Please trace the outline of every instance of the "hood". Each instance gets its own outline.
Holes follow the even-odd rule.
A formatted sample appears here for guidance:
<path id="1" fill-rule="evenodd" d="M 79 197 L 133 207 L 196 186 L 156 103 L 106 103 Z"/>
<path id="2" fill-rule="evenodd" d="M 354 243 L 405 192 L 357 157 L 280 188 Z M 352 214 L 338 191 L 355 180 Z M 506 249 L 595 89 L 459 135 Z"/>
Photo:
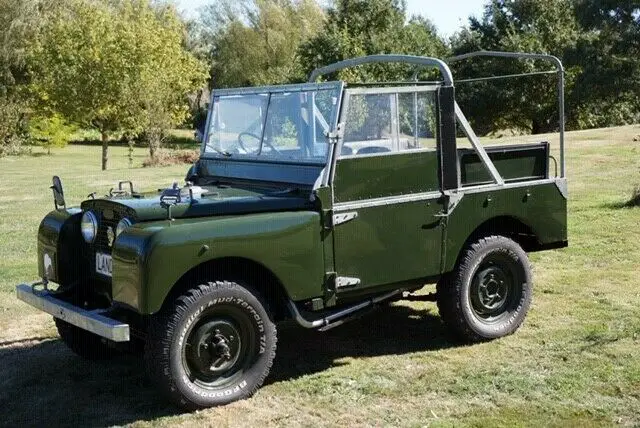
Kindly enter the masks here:
<path id="1" fill-rule="evenodd" d="M 252 189 L 228 186 L 207 186 L 203 188 L 208 191 L 201 196 L 192 198 L 183 196 L 181 202 L 171 207 L 171 214 L 173 218 L 186 218 L 210 216 L 236 215 L 263 212 L 311 209 L 314 205 L 310 201 L 308 192 L 301 192 L 290 189 L 279 190 L 269 189 Z M 87 200 L 81 204 L 82 210 L 111 210 L 119 212 L 123 216 L 131 216 L 137 221 L 163 220 L 167 218 L 167 209 L 160 204 L 160 193 L 143 193 L 132 196 L 118 196 Z"/>

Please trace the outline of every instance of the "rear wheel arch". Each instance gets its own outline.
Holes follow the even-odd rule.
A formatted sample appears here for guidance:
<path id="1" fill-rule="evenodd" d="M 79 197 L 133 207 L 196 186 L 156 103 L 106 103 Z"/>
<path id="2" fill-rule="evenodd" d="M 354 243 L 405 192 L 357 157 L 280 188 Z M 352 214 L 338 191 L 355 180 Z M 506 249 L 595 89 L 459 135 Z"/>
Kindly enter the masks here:
<path id="1" fill-rule="evenodd" d="M 460 262 L 460 258 L 463 254 L 465 249 L 478 240 L 485 237 L 494 236 L 503 236 L 512 240 L 521 246 L 527 252 L 537 251 L 541 246 L 539 239 L 533 228 L 524 221 L 514 216 L 496 216 L 484 221 L 473 230 L 462 244 L 455 248 L 450 249 L 454 254 L 447 254 L 447 262 L 445 268 L 445 272 L 449 272 Z"/>
<path id="2" fill-rule="evenodd" d="M 262 264 L 250 259 L 238 257 L 224 257 L 206 261 L 193 267 L 182 275 L 172 287 L 164 299 L 161 310 L 171 303 L 175 299 L 190 289 L 194 283 L 221 280 L 228 280 L 246 284 L 259 293 L 267 304 L 275 320 L 279 321 L 289 317 L 287 303 L 290 298 L 283 284 L 273 272 Z"/>
<path id="3" fill-rule="evenodd" d="M 473 242 L 481 238 L 495 235 L 504 236 L 517 242 L 526 252 L 533 251 L 541 245 L 535 231 L 525 221 L 513 216 L 497 216 L 485 221 L 474 230 L 467 239 L 463 247 L 464 249 Z"/>

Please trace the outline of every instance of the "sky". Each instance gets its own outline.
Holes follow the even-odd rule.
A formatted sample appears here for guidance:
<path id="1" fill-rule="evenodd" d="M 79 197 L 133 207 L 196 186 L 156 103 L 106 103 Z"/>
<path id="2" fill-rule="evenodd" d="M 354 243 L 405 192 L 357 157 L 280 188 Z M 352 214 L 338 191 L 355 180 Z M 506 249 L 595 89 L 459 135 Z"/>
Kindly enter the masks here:
<path id="1" fill-rule="evenodd" d="M 442 35 L 447 36 L 453 35 L 459 28 L 467 23 L 467 18 L 471 15 L 479 16 L 482 12 L 482 6 L 487 0 L 407 0 L 408 15 L 416 14 L 426 16 L 435 24 Z M 177 0 L 178 7 L 191 17 L 197 16 L 197 9 L 204 5 L 214 2 L 216 0 Z"/>

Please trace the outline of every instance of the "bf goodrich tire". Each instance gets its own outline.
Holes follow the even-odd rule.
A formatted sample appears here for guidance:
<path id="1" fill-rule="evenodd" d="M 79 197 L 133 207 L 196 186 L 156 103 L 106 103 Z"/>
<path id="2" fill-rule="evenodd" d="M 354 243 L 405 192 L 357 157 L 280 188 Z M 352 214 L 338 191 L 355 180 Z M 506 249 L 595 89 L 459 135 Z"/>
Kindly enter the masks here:
<path id="1" fill-rule="evenodd" d="M 511 239 L 501 236 L 490 236 L 478 240 L 465 249 L 454 271 L 444 276 L 437 285 L 437 303 L 441 317 L 447 327 L 451 329 L 457 337 L 467 342 L 475 342 L 493 339 L 508 335 L 516 331 L 524 320 L 530 306 L 532 297 L 532 278 L 529 260 L 523 249 Z"/>
<path id="2" fill-rule="evenodd" d="M 63 342 L 75 353 L 83 358 L 90 360 L 97 360 L 111 358 L 118 352 L 108 345 L 106 340 L 99 336 L 75 326 L 57 318 L 54 318 L 55 323 L 59 334 Z"/>
<path id="3" fill-rule="evenodd" d="M 188 291 L 177 299 L 151 320 L 145 350 L 145 360 L 149 376 L 166 395 L 179 406 L 191 410 L 221 405 L 251 396 L 261 386 L 268 374 L 275 356 L 277 337 L 275 325 L 260 297 L 248 287 L 234 282 L 220 281 L 200 285 Z"/>

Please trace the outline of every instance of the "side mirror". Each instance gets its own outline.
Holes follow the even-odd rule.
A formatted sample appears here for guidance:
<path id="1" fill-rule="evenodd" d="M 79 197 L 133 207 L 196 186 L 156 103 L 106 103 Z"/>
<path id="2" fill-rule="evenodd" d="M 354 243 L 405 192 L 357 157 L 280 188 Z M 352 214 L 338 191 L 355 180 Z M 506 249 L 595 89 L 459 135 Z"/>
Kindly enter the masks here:
<path id="1" fill-rule="evenodd" d="M 51 188 L 53 192 L 55 209 L 57 210 L 66 208 L 66 203 L 64 198 L 64 194 L 62 184 L 60 178 L 57 176 L 52 176 L 52 184 Z"/>

